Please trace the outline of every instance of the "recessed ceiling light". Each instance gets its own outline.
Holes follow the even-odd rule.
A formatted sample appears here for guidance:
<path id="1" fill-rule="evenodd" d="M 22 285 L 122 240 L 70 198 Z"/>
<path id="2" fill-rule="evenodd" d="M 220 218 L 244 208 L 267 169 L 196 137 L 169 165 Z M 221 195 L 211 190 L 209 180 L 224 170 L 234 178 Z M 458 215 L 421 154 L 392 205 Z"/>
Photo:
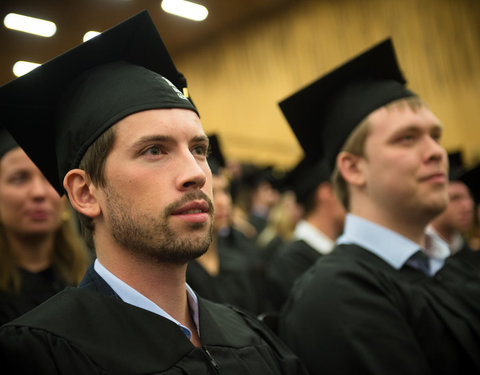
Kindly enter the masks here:
<path id="1" fill-rule="evenodd" d="M 53 22 L 31 17 L 13 13 L 10 13 L 5 16 L 4 20 L 4 24 L 7 28 L 15 30 L 33 34 L 45 37 L 49 37 L 53 36 L 56 32 L 56 26 Z"/>
<path id="2" fill-rule="evenodd" d="M 89 31 L 86 33 L 85 34 L 83 38 L 83 42 L 85 42 L 90 39 L 91 39 L 96 36 L 100 34 L 100 32 L 93 31 Z"/>
<path id="3" fill-rule="evenodd" d="M 208 15 L 208 9 L 202 5 L 194 3 L 189 1 L 181 0 L 162 0 L 161 6 L 164 11 L 168 13 L 196 21 L 202 21 L 206 19 Z"/>
<path id="4" fill-rule="evenodd" d="M 41 65 L 41 64 L 31 62 L 23 61 L 18 61 L 14 64 L 13 68 L 13 72 L 15 76 L 19 77 L 29 72 L 37 67 Z"/>

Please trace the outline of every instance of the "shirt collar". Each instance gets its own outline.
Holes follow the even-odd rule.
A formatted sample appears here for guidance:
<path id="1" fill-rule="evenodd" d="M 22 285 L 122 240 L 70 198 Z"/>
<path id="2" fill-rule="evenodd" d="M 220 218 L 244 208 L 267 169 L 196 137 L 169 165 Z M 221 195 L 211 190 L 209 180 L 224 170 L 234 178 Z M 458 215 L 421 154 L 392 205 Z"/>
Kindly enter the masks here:
<path id="1" fill-rule="evenodd" d="M 305 220 L 301 220 L 296 226 L 294 233 L 294 238 L 305 241 L 309 245 L 321 254 L 327 254 L 331 252 L 335 244 L 335 242 L 328 238 L 325 234 L 309 223 Z"/>
<path id="2" fill-rule="evenodd" d="M 400 269 L 414 253 L 420 249 L 418 244 L 399 234 L 389 229 L 352 214 L 347 214 L 344 231 L 343 235 L 337 240 L 337 244 L 356 244 L 375 254 L 396 269 Z M 431 274 L 435 274 L 444 265 L 444 260 L 449 254 L 448 246 L 442 239 L 427 234 L 427 246 L 428 250 L 423 249 L 430 258 Z"/>
<path id="3" fill-rule="evenodd" d="M 451 241 L 447 242 L 443 239 L 435 228 L 431 225 L 430 224 L 427 228 L 426 233 L 430 234 L 433 237 L 442 241 L 446 242 L 449 248 L 450 252 L 449 256 L 450 255 L 457 253 L 464 245 L 464 241 L 462 236 L 460 233 L 456 232 L 453 236 Z M 439 256 L 443 256 L 442 252 Z"/>
<path id="4" fill-rule="evenodd" d="M 179 326 L 189 340 L 192 335 L 191 331 L 186 327 L 181 324 L 159 306 L 120 279 L 103 266 L 97 258 L 94 263 L 94 269 L 115 292 L 123 301 L 140 308 L 144 309 L 161 316 L 171 321 Z M 195 294 L 188 284 L 185 284 L 186 288 L 189 307 L 194 322 L 197 328 L 197 332 L 199 335 L 198 301 Z"/>

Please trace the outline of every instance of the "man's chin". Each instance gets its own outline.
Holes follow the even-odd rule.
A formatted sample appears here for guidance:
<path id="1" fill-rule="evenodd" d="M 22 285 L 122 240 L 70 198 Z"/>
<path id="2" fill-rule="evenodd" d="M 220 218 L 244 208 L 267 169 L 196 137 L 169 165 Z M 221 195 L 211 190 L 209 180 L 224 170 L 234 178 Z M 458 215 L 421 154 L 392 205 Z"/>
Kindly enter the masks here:
<path id="1" fill-rule="evenodd" d="M 440 214 L 446 209 L 448 204 L 448 200 L 443 199 L 439 199 L 435 201 L 434 201 L 428 206 L 428 210 L 432 219 L 434 218 Z"/>

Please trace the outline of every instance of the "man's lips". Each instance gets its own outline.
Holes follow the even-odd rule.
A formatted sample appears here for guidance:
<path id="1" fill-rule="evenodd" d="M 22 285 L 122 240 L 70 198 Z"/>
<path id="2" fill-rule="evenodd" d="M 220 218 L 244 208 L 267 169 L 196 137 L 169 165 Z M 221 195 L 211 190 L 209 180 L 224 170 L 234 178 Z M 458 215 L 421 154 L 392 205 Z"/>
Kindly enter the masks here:
<path id="1" fill-rule="evenodd" d="M 420 178 L 420 182 L 427 181 L 439 183 L 446 183 L 446 174 L 442 172 L 436 172 L 438 173 L 433 173 L 426 176 Z"/>
<path id="2" fill-rule="evenodd" d="M 172 215 L 179 215 L 196 214 L 209 213 L 210 211 L 209 205 L 205 200 L 202 200 L 198 201 L 193 201 L 186 204 L 176 209 L 172 212 Z"/>

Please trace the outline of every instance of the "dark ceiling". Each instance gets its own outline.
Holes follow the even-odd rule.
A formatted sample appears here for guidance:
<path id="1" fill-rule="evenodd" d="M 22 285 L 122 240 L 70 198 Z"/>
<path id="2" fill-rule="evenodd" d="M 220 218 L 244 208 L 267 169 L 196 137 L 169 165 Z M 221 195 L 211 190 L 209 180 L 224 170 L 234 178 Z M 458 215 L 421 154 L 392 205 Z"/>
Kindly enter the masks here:
<path id="1" fill-rule="evenodd" d="M 294 0 L 194 0 L 208 8 L 209 14 L 204 22 L 196 22 L 165 13 L 160 6 L 161 0 L 0 0 L 0 46 L 1 50 L 0 69 L 0 85 L 15 78 L 12 71 L 13 64 L 19 60 L 42 63 L 81 43 L 84 33 L 90 30 L 103 31 L 145 9 L 149 11 L 167 47 L 172 55 L 179 54 L 202 43 L 206 43 L 217 35 L 242 27 L 250 22 L 257 20 L 279 10 Z M 7 29 L 3 24 L 4 15 L 12 12 L 53 21 L 57 26 L 57 32 L 52 38 L 46 38 Z"/>

